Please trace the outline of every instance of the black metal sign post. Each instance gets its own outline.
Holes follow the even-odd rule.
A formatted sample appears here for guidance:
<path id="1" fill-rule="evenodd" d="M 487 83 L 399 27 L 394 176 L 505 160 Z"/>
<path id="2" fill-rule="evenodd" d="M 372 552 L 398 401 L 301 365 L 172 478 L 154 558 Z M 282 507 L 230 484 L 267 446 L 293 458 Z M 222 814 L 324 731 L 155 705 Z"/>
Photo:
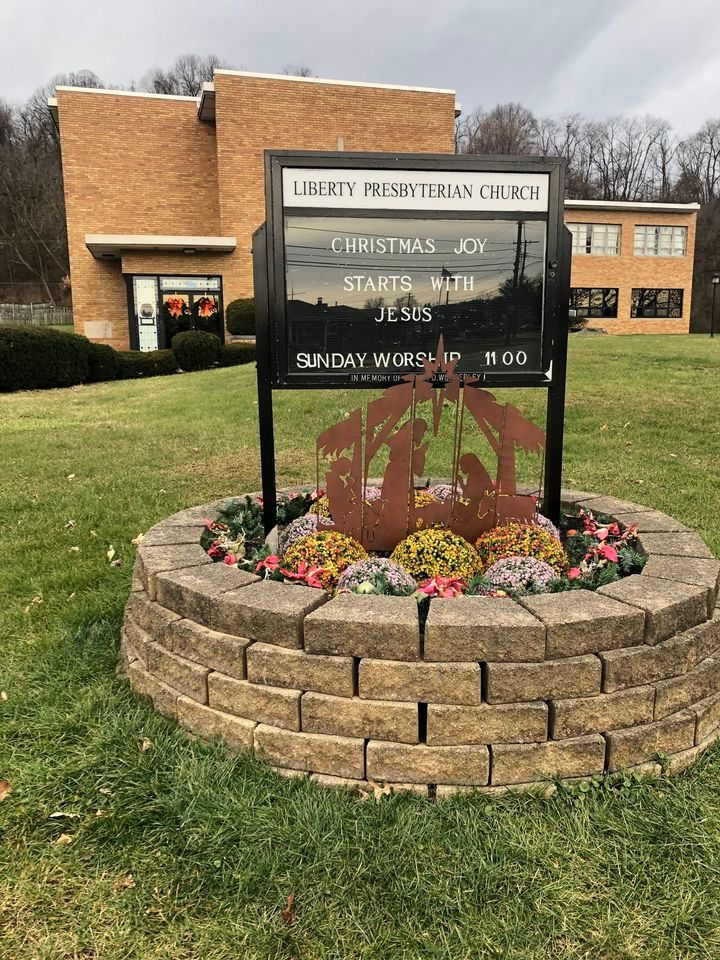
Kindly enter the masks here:
<path id="1" fill-rule="evenodd" d="M 386 387 L 422 369 L 423 359 L 432 357 L 440 334 L 444 339 L 447 360 L 457 360 L 456 373 L 475 378 L 484 387 L 545 387 L 548 391 L 544 511 L 557 521 L 560 502 L 570 267 L 569 233 L 563 226 L 564 163 L 561 159 L 266 151 L 266 222 L 253 237 L 259 420 L 265 528 L 269 531 L 276 523 L 276 505 L 272 389 Z"/>

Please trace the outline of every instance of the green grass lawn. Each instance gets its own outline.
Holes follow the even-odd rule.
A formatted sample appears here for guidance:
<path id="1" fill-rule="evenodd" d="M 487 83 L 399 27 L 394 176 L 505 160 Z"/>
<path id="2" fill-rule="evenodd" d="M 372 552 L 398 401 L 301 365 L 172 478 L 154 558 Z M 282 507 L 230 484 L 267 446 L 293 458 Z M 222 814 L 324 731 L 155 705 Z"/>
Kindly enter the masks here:
<path id="1" fill-rule="evenodd" d="M 695 768 L 673 779 L 560 791 L 551 798 L 462 796 L 435 804 L 408 794 L 368 802 L 276 776 L 259 762 L 192 741 L 135 699 L 116 670 L 119 630 L 134 558 L 133 537 L 177 509 L 260 486 L 253 367 L 0 397 L 0 775 L 13 789 L 0 804 L 0 955 L 11 960 L 73 958 L 164 960 L 264 958 L 408 958 L 720 958 L 720 748 L 710 752 Z M 646 336 L 574 339 L 571 345 L 565 465 L 566 484 L 653 504 L 697 530 L 720 556 L 720 339 Z M 313 479 L 315 434 L 367 396 L 354 392 L 276 394 L 278 465 L 283 484 Z M 542 423 L 543 394 L 528 390 L 513 395 L 523 410 Z M 431 471 L 441 474 L 447 463 L 449 436 L 432 455 Z M 286 925 L 280 915 L 289 894 L 295 897 L 295 923 Z M 106 554 L 112 545 L 123 565 L 112 567 Z"/>

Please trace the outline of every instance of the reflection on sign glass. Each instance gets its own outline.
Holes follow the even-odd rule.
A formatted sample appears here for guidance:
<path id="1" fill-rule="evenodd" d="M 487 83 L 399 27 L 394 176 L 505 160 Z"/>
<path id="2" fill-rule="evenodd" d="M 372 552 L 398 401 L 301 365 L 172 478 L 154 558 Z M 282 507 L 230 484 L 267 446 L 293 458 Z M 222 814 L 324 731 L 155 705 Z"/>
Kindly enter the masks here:
<path id="1" fill-rule="evenodd" d="M 538 220 L 467 220 L 312 217 L 290 216 L 285 218 L 288 373 L 338 377 L 357 383 L 393 380 L 404 374 L 422 371 L 424 359 L 431 358 L 442 333 L 447 359 L 458 359 L 457 373 L 469 374 L 541 371 L 545 223 Z"/>

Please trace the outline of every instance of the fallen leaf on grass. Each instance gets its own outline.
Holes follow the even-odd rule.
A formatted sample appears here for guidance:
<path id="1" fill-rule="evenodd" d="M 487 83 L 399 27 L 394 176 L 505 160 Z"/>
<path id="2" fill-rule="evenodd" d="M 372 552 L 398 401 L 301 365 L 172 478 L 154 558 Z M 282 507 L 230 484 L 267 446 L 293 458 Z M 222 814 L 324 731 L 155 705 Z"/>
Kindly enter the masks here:
<path id="1" fill-rule="evenodd" d="M 77 476 L 73 473 L 68 475 L 66 479 L 70 481 L 71 480 L 75 479 L 75 476 Z"/>
<path id="2" fill-rule="evenodd" d="M 12 788 L 9 782 L 5 780 L 0 780 L 0 801 L 2 801 L 12 792 Z"/>
<path id="3" fill-rule="evenodd" d="M 76 593 L 74 590 L 67 598 L 67 602 L 68 602 L 74 599 L 76 595 Z"/>
<path id="4" fill-rule="evenodd" d="M 103 787 L 99 789 L 99 793 L 103 795 L 110 796 L 113 792 L 110 788 L 106 787 Z"/>
<path id="5" fill-rule="evenodd" d="M 140 748 L 141 752 L 146 752 L 153 747 L 152 741 L 145 737 L 140 741 Z"/>
<path id="6" fill-rule="evenodd" d="M 131 544 L 134 546 L 139 546 L 142 541 L 144 538 L 145 534 L 143 533 L 139 533 L 135 538 L 131 540 Z"/>
<path id="7" fill-rule="evenodd" d="M 94 538 L 97 538 L 98 534 L 97 531 L 93 530 L 90 530 L 90 536 Z"/>
<path id="8" fill-rule="evenodd" d="M 290 894 L 287 898 L 286 906 L 281 911 L 281 915 L 283 922 L 289 925 L 293 924 L 295 921 L 295 915 L 293 909 L 294 899 L 294 895 Z"/>
<path id="9" fill-rule="evenodd" d="M 110 545 L 109 549 L 107 551 L 107 558 L 109 562 L 112 562 L 115 556 L 116 552 L 113 545 Z"/>
<path id="10" fill-rule="evenodd" d="M 607 430 L 608 428 L 608 424 L 606 423 L 600 427 L 600 431 L 602 432 Z"/>
<path id="11" fill-rule="evenodd" d="M 37 605 L 43 602 L 42 596 L 35 596 L 31 601 L 24 609 L 24 613 L 28 614 L 33 606 Z"/>
<path id="12" fill-rule="evenodd" d="M 64 529 L 71 529 L 75 527 L 76 526 L 76 522 L 74 520 L 70 519 L 66 523 L 65 522 Z"/>
<path id="13" fill-rule="evenodd" d="M 59 811 L 55 811 L 49 815 L 49 819 L 70 818 L 79 818 L 80 814 L 75 813 L 71 812 Z"/>
<path id="14" fill-rule="evenodd" d="M 671 453 L 668 455 L 672 458 L 677 458 L 678 455 L 673 453 Z"/>
<path id="15" fill-rule="evenodd" d="M 75 545 L 70 548 L 69 547 L 69 552 L 73 552 L 78 553 L 80 552 L 80 546 Z"/>
<path id="16" fill-rule="evenodd" d="M 623 429 L 625 429 L 631 425 L 631 422 L 629 421 L 623 424 Z"/>
<path id="17" fill-rule="evenodd" d="M 73 837 L 66 833 L 61 833 L 54 842 L 58 845 L 64 846 L 73 844 Z"/>
<path id="18" fill-rule="evenodd" d="M 361 799 L 365 800 L 371 797 L 377 801 L 381 800 L 384 796 L 390 795 L 391 789 L 389 785 L 385 784 L 381 784 L 369 779 L 367 782 L 369 789 L 361 789 Z"/>
<path id="19" fill-rule="evenodd" d="M 112 886 L 112 890 L 117 893 L 122 892 L 128 889 L 134 888 L 136 885 L 134 878 L 132 874 L 129 874 L 116 880 Z"/>
<path id="20" fill-rule="evenodd" d="M 0 701 L 6 702 L 8 700 L 8 696 L 7 691 L 3 690 L 1 691 L 0 692 Z"/>

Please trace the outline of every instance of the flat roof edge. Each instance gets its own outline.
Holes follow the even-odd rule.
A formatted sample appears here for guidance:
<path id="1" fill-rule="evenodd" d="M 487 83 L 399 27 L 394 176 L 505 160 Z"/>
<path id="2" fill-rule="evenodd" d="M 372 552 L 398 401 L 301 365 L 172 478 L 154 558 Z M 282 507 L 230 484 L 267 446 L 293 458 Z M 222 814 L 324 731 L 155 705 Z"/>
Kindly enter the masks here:
<path id="1" fill-rule="evenodd" d="M 291 75 L 266 73 L 225 69 L 215 69 L 214 75 L 223 75 L 262 79 L 278 80 L 309 83 L 383 89 L 418 92 L 446 94 L 456 96 L 456 90 L 445 88 L 436 88 L 372 82 L 340 80 L 315 77 L 303 77 Z"/>
<path id="2" fill-rule="evenodd" d="M 699 210 L 701 206 L 698 202 L 684 203 L 679 203 L 655 201 L 617 201 L 565 199 L 564 203 L 565 207 L 583 209 L 600 209 L 604 208 L 611 209 L 648 210 L 686 212 Z"/>
<path id="3" fill-rule="evenodd" d="M 76 93 L 101 94 L 122 96 L 151 98 L 165 100 L 175 100 L 192 102 L 196 103 L 199 97 L 193 96 L 170 95 L 164 94 L 147 92 L 105 88 L 96 88 L 59 85 L 55 89 L 56 91 L 64 91 Z"/>

